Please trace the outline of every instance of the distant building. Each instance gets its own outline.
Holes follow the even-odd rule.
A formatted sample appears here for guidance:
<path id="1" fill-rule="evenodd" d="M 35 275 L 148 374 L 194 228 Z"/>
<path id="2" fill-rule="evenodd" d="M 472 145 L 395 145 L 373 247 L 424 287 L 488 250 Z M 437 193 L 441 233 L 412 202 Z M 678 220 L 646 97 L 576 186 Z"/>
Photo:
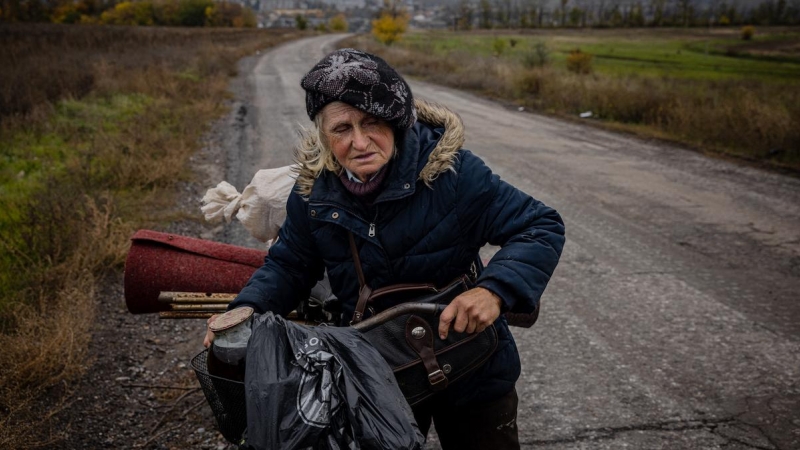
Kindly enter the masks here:
<path id="1" fill-rule="evenodd" d="M 367 0 L 310 0 L 306 1 L 294 0 L 261 0 L 261 11 L 265 12 L 278 10 L 301 9 L 331 9 L 344 10 L 356 8 L 365 8 L 367 5 Z"/>
<path id="2" fill-rule="evenodd" d="M 297 7 L 297 3 L 301 3 L 294 0 L 261 0 L 261 11 L 269 11 L 281 9 L 292 9 Z"/>
<path id="3" fill-rule="evenodd" d="M 348 24 L 349 31 L 357 33 L 369 32 L 372 23 L 384 5 L 383 0 L 237 0 L 239 1 L 254 1 L 260 17 L 260 26 L 267 27 L 293 27 L 297 26 L 296 17 L 301 14 L 306 20 L 309 28 L 314 28 L 321 24 L 326 24 L 333 16 L 344 11 Z M 456 4 L 459 0 L 400 0 L 397 5 L 410 14 L 410 27 L 415 28 L 445 28 L 453 26 L 453 14 L 449 5 Z"/>
<path id="4" fill-rule="evenodd" d="M 303 16 L 307 21 L 308 28 L 313 28 L 322 23 L 326 22 L 327 18 L 325 12 L 320 9 L 293 9 L 288 8 L 284 9 L 276 9 L 262 12 L 264 26 L 268 28 L 277 28 L 296 27 L 297 23 L 297 16 Z"/>

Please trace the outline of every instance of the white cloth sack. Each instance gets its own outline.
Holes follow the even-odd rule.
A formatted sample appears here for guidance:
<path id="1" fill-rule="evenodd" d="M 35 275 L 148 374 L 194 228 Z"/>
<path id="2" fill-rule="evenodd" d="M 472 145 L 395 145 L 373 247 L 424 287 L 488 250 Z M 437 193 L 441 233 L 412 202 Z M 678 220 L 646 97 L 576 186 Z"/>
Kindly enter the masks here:
<path id="1" fill-rule="evenodd" d="M 268 244 L 277 237 L 279 229 L 282 225 L 286 217 L 286 202 L 296 179 L 295 164 L 278 168 L 261 170 L 257 172 L 251 182 L 240 194 L 235 187 L 224 181 L 220 182 L 216 187 L 208 190 L 202 200 L 203 205 L 201 209 L 207 221 L 211 223 L 220 223 L 223 219 L 229 224 L 235 216 L 253 237 Z"/>

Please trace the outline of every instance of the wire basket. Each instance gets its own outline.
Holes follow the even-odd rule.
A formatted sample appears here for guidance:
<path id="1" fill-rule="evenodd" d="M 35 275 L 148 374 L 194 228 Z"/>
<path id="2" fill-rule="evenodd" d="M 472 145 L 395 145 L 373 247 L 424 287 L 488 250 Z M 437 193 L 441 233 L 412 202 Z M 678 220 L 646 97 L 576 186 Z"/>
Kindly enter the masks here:
<path id="1" fill-rule="evenodd" d="M 191 365 L 199 381 L 208 403 L 216 419 L 220 432 L 226 440 L 234 444 L 241 443 L 246 426 L 246 414 L 245 391 L 244 383 L 219 377 L 209 374 L 207 365 L 208 349 L 201 352 L 191 360 Z"/>

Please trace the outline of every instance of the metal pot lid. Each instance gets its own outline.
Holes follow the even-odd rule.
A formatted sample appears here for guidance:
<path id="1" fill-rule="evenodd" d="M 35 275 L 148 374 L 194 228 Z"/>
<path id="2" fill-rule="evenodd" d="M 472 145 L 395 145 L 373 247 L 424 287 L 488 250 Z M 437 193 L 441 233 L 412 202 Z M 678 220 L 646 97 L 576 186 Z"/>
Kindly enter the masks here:
<path id="1" fill-rule="evenodd" d="M 215 333 L 229 329 L 238 325 L 244 322 L 252 316 L 254 312 L 253 308 L 248 306 L 244 306 L 226 312 L 213 318 L 208 324 L 208 328 Z"/>

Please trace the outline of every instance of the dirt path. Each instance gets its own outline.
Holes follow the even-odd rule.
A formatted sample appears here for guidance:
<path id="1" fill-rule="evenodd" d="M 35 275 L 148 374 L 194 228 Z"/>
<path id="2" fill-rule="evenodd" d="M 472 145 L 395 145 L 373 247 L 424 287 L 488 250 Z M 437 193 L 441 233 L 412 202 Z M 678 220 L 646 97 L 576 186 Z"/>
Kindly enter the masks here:
<path id="1" fill-rule="evenodd" d="M 541 320 L 532 330 L 513 330 L 523 359 L 523 373 L 517 387 L 520 394 L 519 424 L 524 448 L 748 448 L 779 449 L 800 447 L 800 388 L 797 384 L 800 350 L 800 181 L 684 151 L 519 111 L 460 92 L 412 81 L 414 95 L 445 103 L 463 116 L 467 127 L 467 144 L 506 180 L 559 209 L 567 224 L 568 243 L 561 263 L 544 297 Z M 202 321 L 171 322 L 126 313 L 119 280 L 110 280 L 98 301 L 99 319 L 91 351 L 97 356 L 68 413 L 60 416 L 52 432 L 66 438 L 53 448 L 128 448 L 147 442 L 146 448 L 225 448 L 199 393 L 191 391 L 171 409 L 172 403 L 185 391 L 156 389 L 161 385 L 196 386 L 187 362 L 201 347 Z M 198 201 L 207 188 L 224 179 L 242 189 L 258 169 L 289 164 L 295 124 L 309 125 L 297 80 L 337 38 L 331 35 L 284 45 L 258 59 L 245 59 L 233 87 L 237 99 L 230 116 L 221 121 L 194 162 L 201 178 L 183 187 L 182 207 L 197 218 Z M 199 222 L 174 223 L 171 232 L 257 247 L 238 224 L 213 230 Z"/>

